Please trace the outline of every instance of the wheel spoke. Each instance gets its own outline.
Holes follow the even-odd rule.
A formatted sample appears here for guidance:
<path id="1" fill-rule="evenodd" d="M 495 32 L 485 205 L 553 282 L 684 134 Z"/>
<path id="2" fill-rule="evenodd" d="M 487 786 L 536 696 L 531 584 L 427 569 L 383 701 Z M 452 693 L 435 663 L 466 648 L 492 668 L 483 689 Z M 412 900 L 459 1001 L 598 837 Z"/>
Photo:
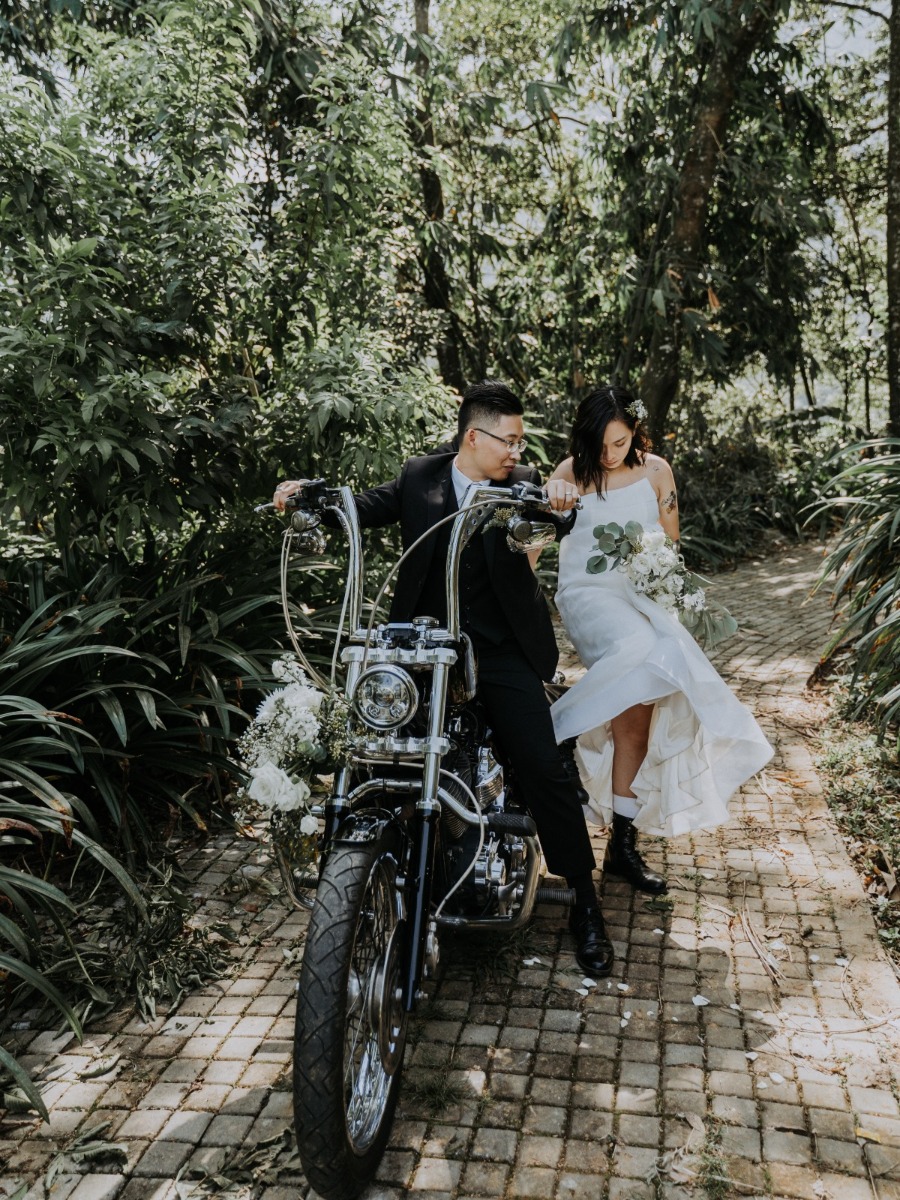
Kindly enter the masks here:
<path id="1" fill-rule="evenodd" d="M 382 863 L 377 863 L 370 876 L 357 924 L 348 983 L 348 1001 L 345 1029 L 344 1082 L 348 1132 L 354 1145 L 363 1147 L 376 1131 L 391 1078 L 380 1059 L 378 1030 L 372 1027 L 371 989 L 379 985 L 376 973 L 380 965 L 385 970 L 384 958 L 388 951 L 397 917 L 392 883 Z M 389 1019 L 389 1013 L 382 1013 L 381 1020 Z"/>
<path id="2" fill-rule="evenodd" d="M 298 1144 L 307 1176 L 319 1194 L 340 1197 L 357 1194 L 362 1182 L 370 1179 L 386 1143 L 397 1094 L 406 1030 L 406 1017 L 397 999 L 406 928 L 396 884 L 398 832 L 389 830 L 378 843 L 336 848 L 325 867 L 307 941 L 298 1004 L 294 1086 Z"/>

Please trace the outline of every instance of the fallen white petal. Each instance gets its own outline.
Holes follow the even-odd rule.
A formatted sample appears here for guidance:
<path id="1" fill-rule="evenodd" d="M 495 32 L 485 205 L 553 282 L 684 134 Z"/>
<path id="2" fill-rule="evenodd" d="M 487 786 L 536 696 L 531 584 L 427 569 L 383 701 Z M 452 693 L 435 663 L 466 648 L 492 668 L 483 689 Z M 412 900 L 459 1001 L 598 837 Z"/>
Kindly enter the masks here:
<path id="1" fill-rule="evenodd" d="M 762 1090 L 768 1088 L 768 1083 L 764 1080 L 759 1080 L 757 1084 L 758 1088 Z"/>
<path id="2" fill-rule="evenodd" d="M 627 1027 L 628 1023 L 628 1021 L 623 1018 L 620 1022 L 620 1027 L 623 1028 Z"/>
<path id="3" fill-rule="evenodd" d="M 835 960 L 836 965 L 843 967 L 849 965 L 849 960 L 845 957 L 837 957 Z"/>
<path id="4" fill-rule="evenodd" d="M 585 988 L 576 989 L 576 994 L 581 996 L 585 996 L 589 995 L 589 991 Z"/>
<path id="5" fill-rule="evenodd" d="M 780 1073 L 776 1072 L 770 1072 L 769 1077 L 773 1083 L 777 1084 L 781 1084 L 785 1082 L 785 1078 Z"/>
<path id="6" fill-rule="evenodd" d="M 655 935 L 663 936 L 665 932 L 662 928 L 656 928 L 651 932 Z"/>
<path id="7" fill-rule="evenodd" d="M 809 954 L 809 962 L 815 963 L 820 961 L 820 956 L 817 954 Z"/>
<path id="8" fill-rule="evenodd" d="M 629 1020 L 631 1019 L 632 1015 L 633 1015 L 631 1011 L 626 1011 L 622 1014 L 624 1019 Z"/>
<path id="9" fill-rule="evenodd" d="M 616 985 L 618 990 L 625 992 L 629 991 L 629 985 L 623 983 L 619 983 Z"/>
<path id="10" fill-rule="evenodd" d="M 755 1061 L 758 1057 L 758 1053 L 751 1051 L 749 1052 L 745 1052 L 745 1057 L 751 1062 Z"/>
<path id="11" fill-rule="evenodd" d="M 784 950 L 786 947 L 784 942 L 780 940 L 775 940 L 770 943 L 770 949 L 777 950 Z"/>
<path id="12" fill-rule="evenodd" d="M 729 1006 L 730 1009 L 736 1011 L 741 1011 L 741 1006 L 736 1003 L 731 1003 Z"/>
<path id="13" fill-rule="evenodd" d="M 597 984 L 596 980 L 587 977 L 582 980 L 582 986 L 586 988 L 595 988 Z"/>
<path id="14" fill-rule="evenodd" d="M 708 1005 L 711 1002 L 705 997 L 699 994 L 692 997 L 692 1002 L 695 1006 L 700 1007 Z"/>
<path id="15" fill-rule="evenodd" d="M 648 1018 L 654 1018 L 657 1016 L 657 1012 L 654 1010 L 647 1010 L 646 1014 Z"/>

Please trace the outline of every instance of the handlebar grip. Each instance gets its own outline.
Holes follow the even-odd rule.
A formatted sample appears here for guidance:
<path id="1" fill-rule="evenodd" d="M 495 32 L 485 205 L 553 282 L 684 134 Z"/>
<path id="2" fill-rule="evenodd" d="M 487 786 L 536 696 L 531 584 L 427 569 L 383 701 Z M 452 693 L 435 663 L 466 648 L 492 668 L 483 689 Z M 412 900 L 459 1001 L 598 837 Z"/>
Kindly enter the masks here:
<path id="1" fill-rule="evenodd" d="M 512 485 L 511 490 L 516 497 L 523 501 L 541 504 L 546 504 L 548 500 L 547 494 L 541 486 L 528 482 L 522 481 Z"/>
<path id="2" fill-rule="evenodd" d="M 287 511 L 297 511 L 303 508 L 309 508 L 320 511 L 328 505 L 330 499 L 329 492 L 324 479 L 302 480 L 299 490 L 285 497 L 284 504 Z"/>

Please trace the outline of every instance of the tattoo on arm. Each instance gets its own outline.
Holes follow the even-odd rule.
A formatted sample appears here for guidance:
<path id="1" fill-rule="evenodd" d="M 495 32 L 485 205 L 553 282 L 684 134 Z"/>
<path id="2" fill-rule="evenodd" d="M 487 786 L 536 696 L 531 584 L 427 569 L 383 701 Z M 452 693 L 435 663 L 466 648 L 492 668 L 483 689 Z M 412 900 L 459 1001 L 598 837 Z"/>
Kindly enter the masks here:
<path id="1" fill-rule="evenodd" d="M 667 513 L 671 513 L 675 511 L 677 507 L 677 501 L 676 492 L 673 488 L 669 494 L 661 501 L 661 506 Z"/>

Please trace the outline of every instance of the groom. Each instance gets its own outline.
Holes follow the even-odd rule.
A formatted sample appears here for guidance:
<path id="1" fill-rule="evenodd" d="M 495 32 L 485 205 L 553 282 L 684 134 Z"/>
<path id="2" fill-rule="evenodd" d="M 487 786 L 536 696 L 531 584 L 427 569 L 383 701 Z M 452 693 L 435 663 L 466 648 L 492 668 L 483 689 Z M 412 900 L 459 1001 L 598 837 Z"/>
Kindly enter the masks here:
<path id="1" fill-rule="evenodd" d="M 613 966 L 613 947 L 607 935 L 592 879 L 595 862 L 575 782 L 567 773 L 556 744 L 543 682 L 553 677 L 559 656 L 547 606 L 527 557 L 509 550 L 502 530 L 492 529 L 471 541 L 461 557 L 459 592 L 462 627 L 474 643 L 478 660 L 478 691 L 490 724 L 513 767 L 519 791 L 536 824 L 549 871 L 563 876 L 576 895 L 569 922 L 576 941 L 576 959 L 586 973 L 605 977 Z M 525 447 L 522 404 L 509 387 L 495 380 L 485 380 L 466 389 L 458 415 L 458 448 L 408 460 L 397 478 L 355 496 L 361 526 L 375 528 L 399 522 L 404 549 L 444 517 L 459 509 L 472 484 L 541 483 L 536 470 L 518 465 Z M 449 522 L 421 545 L 400 568 L 390 614 L 392 621 L 409 621 L 413 616 L 429 615 L 446 622 L 446 553 L 450 539 Z M 559 513 L 572 509 L 578 496 L 571 485 L 556 479 L 547 486 L 552 508 Z M 274 497 L 277 509 L 299 484 L 285 481 Z"/>

